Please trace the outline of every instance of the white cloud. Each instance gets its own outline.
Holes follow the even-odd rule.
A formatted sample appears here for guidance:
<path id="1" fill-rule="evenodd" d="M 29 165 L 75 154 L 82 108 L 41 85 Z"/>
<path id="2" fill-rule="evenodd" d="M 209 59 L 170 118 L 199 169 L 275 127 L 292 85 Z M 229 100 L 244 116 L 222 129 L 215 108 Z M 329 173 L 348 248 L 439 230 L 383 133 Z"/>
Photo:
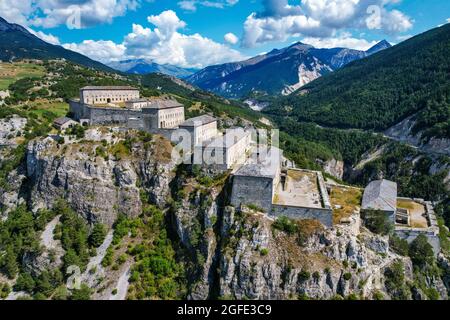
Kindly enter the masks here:
<path id="1" fill-rule="evenodd" d="M 16 23 L 22 25 L 28 25 L 27 18 L 33 13 L 34 9 L 32 4 L 34 0 L 0 0 L 0 15 L 10 23 Z"/>
<path id="2" fill-rule="evenodd" d="M 399 2 L 396 0 L 302 0 L 300 5 L 289 5 L 288 0 L 263 0 L 264 11 L 257 13 L 252 13 L 244 23 L 243 47 L 253 47 L 258 44 L 273 41 L 284 41 L 292 36 L 321 37 L 330 38 L 335 36 L 337 32 L 347 28 L 364 29 L 378 29 L 384 33 L 391 34 L 405 32 L 411 28 L 413 22 L 408 16 L 397 10 L 386 10 L 386 4 Z"/>
<path id="3" fill-rule="evenodd" d="M 35 31 L 29 28 L 28 27 L 28 31 L 41 39 L 46 42 L 56 45 L 60 45 L 60 41 L 58 37 L 51 34 L 47 34 L 41 31 Z"/>
<path id="4" fill-rule="evenodd" d="M 188 68 L 202 68 L 206 66 L 225 62 L 245 59 L 238 50 L 234 50 L 223 44 L 218 43 L 197 33 L 190 35 L 184 34 L 178 31 L 185 27 L 186 23 L 178 18 L 175 12 L 169 10 L 157 15 L 148 16 L 148 21 L 155 25 L 153 29 L 137 24 L 132 24 L 132 32 L 125 36 L 122 44 L 117 44 L 111 41 L 98 41 L 88 40 L 84 41 L 80 44 L 65 44 L 64 47 L 79 52 L 99 61 L 106 62 L 132 58 L 143 58 L 154 61 L 160 64 L 170 64 Z"/>
<path id="5" fill-rule="evenodd" d="M 240 1 L 238 0 L 184 0 L 178 2 L 179 7 L 187 11 L 196 11 L 198 6 L 210 7 L 222 9 L 228 6 L 232 6 L 238 3 Z"/>
<path id="6" fill-rule="evenodd" d="M 238 43 L 239 39 L 235 34 L 231 33 L 228 33 L 224 35 L 224 40 L 228 43 L 234 45 Z"/>
<path id="7" fill-rule="evenodd" d="M 102 41 L 104 40 L 96 41 L 90 40 L 86 40 L 79 44 L 71 43 L 63 44 L 63 47 L 70 50 L 78 52 L 87 56 L 95 60 L 106 63 L 112 60 L 119 60 L 123 58 L 126 50 L 125 46 L 121 44 L 117 44 L 112 41 Z"/>
<path id="8" fill-rule="evenodd" d="M 369 49 L 378 43 L 378 41 L 372 41 L 370 42 L 364 39 L 353 38 L 349 35 L 345 34 L 345 35 L 339 37 L 323 38 L 318 38 L 310 37 L 302 39 L 302 42 L 313 46 L 316 48 L 348 48 L 365 51 Z"/>
<path id="9" fill-rule="evenodd" d="M 59 25 L 66 24 L 68 21 L 81 23 L 75 27 L 87 27 L 102 23 L 110 23 L 116 17 L 125 15 L 127 11 L 136 9 L 142 0 L 0 0 L 0 10 L 2 17 L 11 22 L 27 26 L 37 26 L 47 28 L 55 27 Z"/>

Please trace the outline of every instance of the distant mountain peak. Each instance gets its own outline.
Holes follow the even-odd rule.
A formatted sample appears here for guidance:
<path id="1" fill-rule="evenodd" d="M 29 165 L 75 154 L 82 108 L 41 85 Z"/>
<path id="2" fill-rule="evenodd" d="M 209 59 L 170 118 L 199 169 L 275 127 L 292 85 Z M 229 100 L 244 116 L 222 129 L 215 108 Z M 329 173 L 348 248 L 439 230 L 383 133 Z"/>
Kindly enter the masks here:
<path id="1" fill-rule="evenodd" d="M 159 64 L 149 59 L 141 58 L 136 58 L 134 59 L 129 59 L 118 61 L 112 61 L 107 65 L 112 68 L 119 71 L 132 74 L 140 74 L 159 73 L 180 78 L 184 78 L 192 74 L 198 70 L 187 69 L 167 64 Z"/>
<path id="2" fill-rule="evenodd" d="M 228 98 L 240 98 L 245 97 L 254 92 L 272 95 L 285 94 L 297 89 L 323 75 L 338 69 L 353 61 L 361 59 L 390 46 L 387 41 L 379 43 L 367 52 L 358 50 L 342 48 L 326 48 L 316 49 L 311 45 L 300 42 L 296 42 L 285 48 L 272 50 L 268 53 L 251 58 L 245 61 L 224 64 L 206 68 L 188 77 L 187 80 L 197 86 Z"/>
<path id="3" fill-rule="evenodd" d="M 389 48 L 393 46 L 386 40 L 382 40 L 372 47 L 366 51 L 369 54 L 373 54 L 378 52 Z"/>

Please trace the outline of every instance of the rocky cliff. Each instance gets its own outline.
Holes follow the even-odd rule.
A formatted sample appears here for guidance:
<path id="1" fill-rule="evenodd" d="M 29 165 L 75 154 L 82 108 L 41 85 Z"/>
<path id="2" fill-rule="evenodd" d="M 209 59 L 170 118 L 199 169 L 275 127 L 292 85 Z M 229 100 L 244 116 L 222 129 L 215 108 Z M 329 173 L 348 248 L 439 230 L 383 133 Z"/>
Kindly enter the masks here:
<path id="1" fill-rule="evenodd" d="M 450 139 L 432 137 L 428 139 L 422 138 L 423 132 L 413 133 L 413 129 L 416 123 L 417 114 L 409 117 L 392 127 L 386 130 L 385 134 L 389 137 L 395 140 L 407 143 L 420 149 L 425 152 L 430 153 L 440 154 L 450 156 Z"/>
<path id="2" fill-rule="evenodd" d="M 170 143 L 157 136 L 147 144 L 139 139 L 132 140 L 128 135 L 118 131 L 104 131 L 92 129 L 86 133 L 86 137 L 81 141 L 67 136 L 63 137 L 49 137 L 32 141 L 28 146 L 26 162 L 30 202 L 33 211 L 43 208 L 51 208 L 54 202 L 60 198 L 66 199 L 74 209 L 91 223 L 98 222 L 111 226 L 120 212 L 131 217 L 139 216 L 141 210 L 140 188 L 144 187 L 156 205 L 162 206 L 169 191 L 169 183 L 174 165 L 170 160 Z"/>
<path id="3" fill-rule="evenodd" d="M 193 167 L 175 164 L 171 159 L 172 145 L 162 137 L 123 131 L 116 129 L 94 128 L 86 131 L 84 138 L 52 136 L 33 140 L 28 144 L 23 179 L 18 181 L 18 190 L 24 189 L 21 197 L 35 211 L 41 208 L 50 208 L 60 198 L 65 198 L 70 206 L 90 224 L 100 222 L 111 227 L 120 213 L 132 218 L 141 215 L 145 203 L 151 203 L 163 209 L 166 214 L 167 231 L 175 245 L 178 261 L 184 266 L 187 291 L 184 297 L 191 299 L 226 298 L 247 299 L 316 299 L 348 298 L 390 299 L 394 294 L 386 285 L 387 275 L 392 266 L 401 262 L 405 284 L 413 282 L 412 260 L 392 252 L 387 238 L 374 234 L 362 227 L 359 214 L 354 214 L 346 225 L 339 225 L 326 230 L 319 222 L 309 221 L 296 224 L 295 231 L 284 230 L 264 214 L 250 210 L 238 211 L 228 205 L 230 183 L 228 175 L 205 171 Z M 61 264 L 62 251 L 59 244 L 52 240 L 51 233 L 58 221 L 56 217 L 45 228 L 41 237 L 41 244 L 45 250 L 38 256 L 24 256 L 23 264 L 32 274 Z M 115 284 L 121 290 L 115 297 L 125 298 L 129 272 L 134 260 L 129 256 L 117 271 L 108 271 L 96 267 L 97 273 L 106 275 L 106 283 L 113 283 L 113 287 L 95 296 L 110 298 Z M 104 243 L 97 250 L 97 257 L 91 258 L 97 266 L 106 255 L 112 236 L 110 232 Z M 439 278 L 428 281 L 441 298 L 447 298 L 446 283 Z M 98 289 L 94 276 L 86 276 L 87 283 Z M 127 246 L 126 242 L 118 252 L 126 256 Z M 56 260 L 49 259 L 49 255 L 57 248 Z M 426 295 L 418 289 L 416 296 L 425 300 Z"/>

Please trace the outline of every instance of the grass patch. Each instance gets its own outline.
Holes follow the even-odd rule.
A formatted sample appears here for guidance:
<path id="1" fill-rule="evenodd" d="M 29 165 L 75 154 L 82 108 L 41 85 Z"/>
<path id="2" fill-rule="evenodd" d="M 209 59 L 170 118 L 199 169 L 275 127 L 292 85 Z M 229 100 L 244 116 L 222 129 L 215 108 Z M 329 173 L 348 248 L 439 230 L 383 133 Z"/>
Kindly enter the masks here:
<path id="1" fill-rule="evenodd" d="M 13 83 L 18 80 L 29 77 L 43 77 L 45 74 L 45 70 L 44 66 L 37 65 L 35 64 L 23 63 L 0 63 L 0 90 L 4 90 L 8 89 L 9 85 Z"/>
<path id="2" fill-rule="evenodd" d="M 362 192 L 360 189 L 339 187 L 333 187 L 331 193 L 331 202 L 333 206 L 339 205 L 340 207 L 339 209 L 333 208 L 333 224 L 339 224 L 342 219 L 350 217 L 356 209 L 358 207 L 361 205 L 362 196 Z"/>

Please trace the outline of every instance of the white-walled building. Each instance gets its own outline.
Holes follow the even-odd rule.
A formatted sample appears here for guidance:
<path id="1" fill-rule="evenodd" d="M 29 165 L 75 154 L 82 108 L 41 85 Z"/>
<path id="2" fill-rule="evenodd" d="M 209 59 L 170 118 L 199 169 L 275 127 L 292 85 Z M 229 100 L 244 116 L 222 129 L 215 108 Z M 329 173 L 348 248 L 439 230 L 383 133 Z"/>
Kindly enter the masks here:
<path id="1" fill-rule="evenodd" d="M 201 145 L 205 141 L 212 139 L 218 135 L 217 124 L 217 119 L 211 116 L 207 115 L 203 115 L 201 116 L 189 119 L 180 124 L 179 127 L 181 129 L 187 130 L 190 134 L 192 140 L 191 142 L 193 146 Z"/>
<path id="2" fill-rule="evenodd" d="M 125 107 L 129 109 L 136 110 L 141 110 L 149 105 L 149 100 L 146 98 L 141 98 L 139 99 L 135 99 L 126 101 L 125 103 Z"/>
<path id="3" fill-rule="evenodd" d="M 196 155 L 202 155 L 202 161 L 205 165 L 209 165 L 221 170 L 227 170 L 232 169 L 235 167 L 242 166 L 246 161 L 251 148 L 251 131 L 246 131 L 242 128 L 228 129 L 224 135 L 220 134 L 209 140 L 204 141 L 201 145 L 196 146 L 197 150 Z"/>
<path id="4" fill-rule="evenodd" d="M 145 127 L 151 129 L 167 129 L 176 128 L 180 125 L 185 122 L 185 117 L 184 106 L 175 100 L 157 99 L 153 100 L 148 100 L 146 106 L 141 109 L 144 117 Z"/>
<path id="5" fill-rule="evenodd" d="M 127 86 L 87 86 L 80 89 L 80 102 L 86 104 L 92 105 L 114 103 L 118 103 L 125 102 L 131 100 L 135 100 L 140 98 L 140 94 L 138 89 L 133 87 Z"/>

